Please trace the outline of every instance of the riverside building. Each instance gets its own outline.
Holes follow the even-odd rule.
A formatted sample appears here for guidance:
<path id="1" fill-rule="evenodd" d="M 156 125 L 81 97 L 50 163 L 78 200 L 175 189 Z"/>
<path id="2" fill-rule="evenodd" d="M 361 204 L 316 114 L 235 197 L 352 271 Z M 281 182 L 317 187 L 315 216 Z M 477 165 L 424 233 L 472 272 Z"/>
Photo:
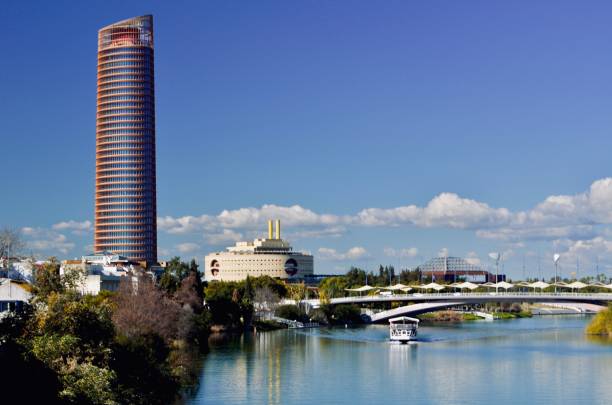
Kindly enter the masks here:
<path id="1" fill-rule="evenodd" d="M 132 261 L 144 262 L 148 265 L 156 263 L 157 258 L 155 133 L 154 66 L 153 21 L 150 14 L 121 21 L 100 29 L 98 35 L 96 150 L 95 234 L 94 247 L 96 252 L 107 251 L 123 256 Z"/>
<path id="2" fill-rule="evenodd" d="M 268 221 L 268 239 L 256 239 L 252 241 L 238 242 L 234 246 L 228 247 L 226 251 L 211 253 L 205 257 L 205 281 L 219 280 L 226 281 L 239 281 L 244 279 L 248 276 L 255 276 L 267 275 L 274 278 L 283 279 L 302 279 L 313 275 L 314 271 L 313 256 L 309 254 L 294 251 L 289 243 L 281 238 L 281 229 L 280 220 L 276 220 L 276 229 L 273 231 L 273 221 Z"/>

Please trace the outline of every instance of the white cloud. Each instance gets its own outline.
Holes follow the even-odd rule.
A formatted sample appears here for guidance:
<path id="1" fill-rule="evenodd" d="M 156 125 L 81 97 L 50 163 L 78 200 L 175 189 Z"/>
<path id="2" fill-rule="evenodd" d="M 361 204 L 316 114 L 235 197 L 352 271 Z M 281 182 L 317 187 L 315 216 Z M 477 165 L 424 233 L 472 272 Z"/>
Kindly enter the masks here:
<path id="1" fill-rule="evenodd" d="M 49 254 L 54 255 L 57 251 L 65 255 L 75 247 L 75 243 L 68 240 L 66 236 L 53 230 L 43 228 L 23 227 L 21 230 L 26 239 L 27 247 L 29 250 L 44 251 L 38 254 Z"/>
<path id="2" fill-rule="evenodd" d="M 396 249 L 389 247 L 385 247 L 383 251 L 385 255 L 390 257 L 409 258 L 413 258 L 417 256 L 418 254 L 418 249 L 415 247 L 404 248 L 400 249 Z"/>
<path id="3" fill-rule="evenodd" d="M 217 246 L 239 241 L 243 238 L 242 234 L 236 232 L 228 229 L 224 229 L 220 232 L 214 233 L 209 233 L 205 234 L 205 239 L 208 244 Z"/>
<path id="4" fill-rule="evenodd" d="M 216 216 L 205 215 L 197 216 L 185 216 L 176 218 L 168 216 L 158 218 L 158 228 L 167 232 L 176 234 L 221 228 L 226 229 L 263 229 L 268 219 L 280 219 L 283 224 L 290 227 L 309 227 L 334 226 L 349 221 L 349 219 L 327 214 L 319 214 L 297 205 L 287 207 L 269 204 L 258 208 L 249 207 L 232 210 L 224 210 Z"/>
<path id="5" fill-rule="evenodd" d="M 365 209 L 357 214 L 358 222 L 363 225 L 378 226 L 395 226 L 405 224 L 428 228 L 433 227 L 444 227 L 464 229 L 472 229 L 482 227 L 498 226 L 509 223 L 512 217 L 510 211 L 504 208 L 492 208 L 484 203 L 469 199 L 463 198 L 453 193 L 442 193 L 435 197 L 423 208 L 413 205 L 388 209 L 374 208 Z"/>
<path id="6" fill-rule="evenodd" d="M 300 205 L 282 206 L 270 204 L 257 208 L 250 207 L 223 211 L 217 215 L 186 216 L 178 217 L 165 216 L 158 219 L 159 229 L 172 234 L 179 234 L 204 231 L 216 235 L 228 230 L 264 232 L 266 219 L 279 218 L 297 238 L 308 238 L 343 235 L 349 226 L 378 226 L 382 227 L 413 226 L 424 228 L 434 227 L 473 230 L 482 238 L 516 242 L 531 239 L 552 240 L 560 238 L 582 239 L 597 236 L 596 225 L 612 224 L 612 177 L 594 181 L 587 192 L 571 195 L 561 195 L 549 196 L 530 210 L 513 212 L 506 208 L 492 207 L 485 203 L 447 192 L 440 193 L 429 201 L 425 206 L 409 205 L 392 208 L 366 208 L 353 215 L 340 215 L 317 213 Z"/>
<path id="7" fill-rule="evenodd" d="M 345 253 L 338 252 L 335 249 L 322 247 L 318 249 L 319 258 L 326 260 L 346 261 L 347 260 L 358 260 L 364 258 L 369 257 L 369 254 L 365 248 L 358 246 L 348 249 Z"/>
<path id="8" fill-rule="evenodd" d="M 448 257 L 449 255 L 449 249 L 445 247 L 441 249 L 440 249 L 438 253 L 438 257 Z"/>
<path id="9" fill-rule="evenodd" d="M 186 243 L 181 243 L 176 245 L 175 247 L 181 254 L 185 254 L 190 253 L 197 251 L 200 247 L 198 244 L 190 242 L 184 242 Z"/>
<path id="10" fill-rule="evenodd" d="M 70 220 L 68 221 L 63 221 L 55 224 L 51 227 L 55 230 L 61 230 L 59 231 L 70 230 L 73 234 L 81 235 L 92 230 L 93 229 L 91 221 L 87 220 L 79 222 L 79 221 Z"/>

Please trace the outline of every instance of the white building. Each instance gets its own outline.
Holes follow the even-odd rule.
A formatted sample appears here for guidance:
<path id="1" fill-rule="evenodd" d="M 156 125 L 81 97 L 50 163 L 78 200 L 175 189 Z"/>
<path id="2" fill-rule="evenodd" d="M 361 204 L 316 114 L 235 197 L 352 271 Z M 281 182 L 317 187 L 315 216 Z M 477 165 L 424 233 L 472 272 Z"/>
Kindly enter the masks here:
<path id="1" fill-rule="evenodd" d="M 101 252 L 90 255 L 84 256 L 79 260 L 66 260 L 61 263 L 60 272 L 61 275 L 70 270 L 76 270 L 82 272 L 82 279 L 77 288 L 80 293 L 85 294 L 97 295 L 101 290 L 112 291 L 117 291 L 122 276 L 126 276 L 130 273 L 142 269 L 139 265 L 131 262 L 125 257 L 108 252 Z"/>
<path id="2" fill-rule="evenodd" d="M 4 278 L 0 278 L 0 318 L 2 317 L 2 313 L 9 311 L 17 311 L 21 309 L 25 303 L 29 301 L 31 297 L 26 281 L 20 281 Z"/>
<path id="3" fill-rule="evenodd" d="M 244 279 L 248 276 L 255 276 L 267 275 L 274 278 L 285 279 L 297 279 L 314 273 L 313 255 L 293 251 L 290 243 L 281 239 L 280 221 L 277 219 L 275 237 L 273 237 L 273 228 L 272 221 L 268 221 L 268 239 L 256 239 L 251 242 L 237 242 L 235 246 L 229 247 L 225 251 L 212 253 L 205 257 L 205 281 L 219 280 L 226 281 L 239 281 Z"/>

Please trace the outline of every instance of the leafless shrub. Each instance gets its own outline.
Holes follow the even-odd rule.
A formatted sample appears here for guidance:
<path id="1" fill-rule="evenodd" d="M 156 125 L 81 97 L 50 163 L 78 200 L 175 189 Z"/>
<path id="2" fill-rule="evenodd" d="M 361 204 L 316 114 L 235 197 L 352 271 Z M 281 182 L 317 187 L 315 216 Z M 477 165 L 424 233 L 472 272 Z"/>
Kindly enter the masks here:
<path id="1" fill-rule="evenodd" d="M 152 334 L 157 334 L 169 342 L 178 336 L 178 321 L 180 317 L 180 306 L 165 296 L 154 284 L 150 277 L 142 274 L 138 274 L 122 278 L 115 300 L 116 309 L 113 315 L 113 321 L 118 332 L 128 337 L 141 336 Z"/>

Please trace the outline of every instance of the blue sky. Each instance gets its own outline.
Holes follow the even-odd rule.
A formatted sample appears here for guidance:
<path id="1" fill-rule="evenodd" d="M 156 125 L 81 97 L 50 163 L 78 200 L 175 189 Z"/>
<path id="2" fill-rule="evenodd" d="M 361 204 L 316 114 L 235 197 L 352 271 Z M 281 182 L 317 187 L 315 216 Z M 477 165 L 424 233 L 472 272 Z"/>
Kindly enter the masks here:
<path id="1" fill-rule="evenodd" d="M 535 274 L 539 255 L 544 276 L 552 274 L 551 253 L 561 251 L 564 274 L 574 271 L 579 260 L 581 273 L 592 274 L 597 262 L 603 271 L 611 264 L 612 183 L 609 179 L 612 144 L 612 47 L 611 4 L 593 1 L 586 8 L 573 1 L 510 2 L 324 1 L 192 2 L 132 1 L 68 2 L 4 1 L 0 13 L 0 152 L 3 171 L 0 204 L 0 225 L 22 229 L 33 254 L 76 257 L 91 249 L 94 182 L 96 60 L 97 29 L 119 20 L 148 13 L 155 15 L 159 242 L 160 256 L 201 257 L 238 239 L 263 235 L 268 215 L 283 218 L 285 234 L 297 248 L 315 253 L 317 273 L 343 272 L 350 264 L 373 267 L 378 263 L 412 266 L 443 251 L 489 265 L 488 252 L 506 251 L 505 270 L 512 276 L 522 276 L 523 257 L 529 273 Z"/>

